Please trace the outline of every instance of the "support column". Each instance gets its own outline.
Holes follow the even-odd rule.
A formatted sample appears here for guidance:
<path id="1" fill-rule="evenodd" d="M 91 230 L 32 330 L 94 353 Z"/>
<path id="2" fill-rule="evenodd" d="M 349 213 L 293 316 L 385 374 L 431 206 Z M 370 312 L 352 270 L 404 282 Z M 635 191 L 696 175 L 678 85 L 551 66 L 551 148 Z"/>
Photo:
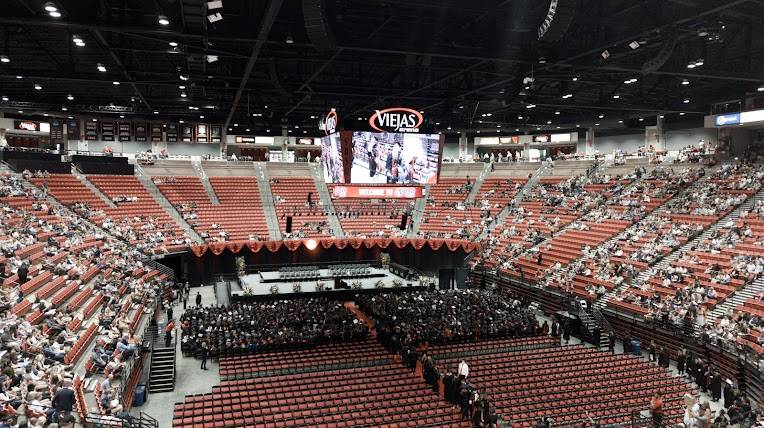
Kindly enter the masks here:
<path id="1" fill-rule="evenodd" d="M 471 154 L 468 154 L 468 143 L 467 136 L 466 132 L 461 132 L 459 137 L 458 144 L 458 152 L 459 160 L 462 161 L 466 160 L 469 156 L 471 159 Z"/>
<path id="2" fill-rule="evenodd" d="M 661 115 L 657 115 L 656 119 L 655 136 L 655 151 L 662 152 L 666 150 L 665 138 L 664 133 L 664 120 Z"/>
<path id="3" fill-rule="evenodd" d="M 595 128 L 587 128 L 586 134 L 585 149 L 584 154 L 587 156 L 592 156 L 596 153 L 595 142 Z"/>

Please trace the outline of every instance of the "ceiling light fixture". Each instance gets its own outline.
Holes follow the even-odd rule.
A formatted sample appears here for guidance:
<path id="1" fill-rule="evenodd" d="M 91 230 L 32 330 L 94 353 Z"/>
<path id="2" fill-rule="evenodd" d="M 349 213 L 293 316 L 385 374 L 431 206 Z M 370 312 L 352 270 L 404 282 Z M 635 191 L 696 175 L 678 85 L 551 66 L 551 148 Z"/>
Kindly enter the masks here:
<path id="1" fill-rule="evenodd" d="M 620 95 L 616 94 L 615 94 L 611 97 L 614 99 L 619 99 L 620 97 Z"/>
<path id="2" fill-rule="evenodd" d="M 52 3 L 51 2 L 47 2 L 44 6 L 45 11 L 50 12 L 54 12 L 58 11 L 57 7 Z"/>
<path id="3" fill-rule="evenodd" d="M 107 70 L 107 69 L 103 64 L 99 63 L 97 65 L 97 70 L 100 72 L 106 72 Z"/>
<path id="4" fill-rule="evenodd" d="M 9 101 L 9 98 L 6 96 L 2 96 L 1 100 L 4 101 Z"/>
<path id="5" fill-rule="evenodd" d="M 294 40 L 292 36 L 293 35 L 287 35 L 285 39 L 285 43 L 288 44 L 294 44 Z"/>
<path id="6" fill-rule="evenodd" d="M 222 0 L 217 0 L 213 1 L 208 1 L 207 3 L 207 7 L 209 10 L 218 9 L 219 9 L 223 7 L 223 3 Z"/>
<path id="7" fill-rule="evenodd" d="M 214 13 L 207 16 L 208 21 L 211 23 L 214 23 L 223 20 L 223 17 L 221 13 L 217 12 L 218 13 Z"/>
<path id="8" fill-rule="evenodd" d="M 573 82 L 574 80 L 574 82 L 578 81 L 578 76 L 574 76 L 572 79 Z"/>
<path id="9" fill-rule="evenodd" d="M 597 117 L 601 119 L 605 117 L 604 114 L 600 114 L 601 115 L 597 115 L 599 116 Z"/>
<path id="10" fill-rule="evenodd" d="M 19 75 L 16 75 L 16 79 L 23 79 L 23 76 Z"/>
<path id="11" fill-rule="evenodd" d="M 690 99 L 685 99 L 684 98 L 683 103 L 687 104 L 690 103 Z"/>
<path id="12" fill-rule="evenodd" d="M 67 107 L 63 106 L 62 106 L 61 110 L 63 111 L 67 111 L 68 110 Z"/>
<path id="13" fill-rule="evenodd" d="M 120 83 L 119 81 L 113 81 L 113 83 L 112 81 L 113 85 L 117 86 L 121 84 Z"/>
<path id="14" fill-rule="evenodd" d="M 559 111 L 555 111 L 554 115 L 555 113 L 555 115 L 559 115 L 562 113 Z"/>
<path id="15" fill-rule="evenodd" d="M 685 79 L 680 83 L 683 85 L 688 85 L 690 84 L 689 80 Z"/>
<path id="16" fill-rule="evenodd" d="M 758 92 L 764 92 L 764 86 L 759 86 L 757 89 Z"/>
<path id="17" fill-rule="evenodd" d="M 526 104 L 526 109 L 531 109 L 536 107 L 536 105 L 534 104 L 528 104 L 527 106 Z"/>
<path id="18" fill-rule="evenodd" d="M 11 61 L 9 57 L 5 56 L 0 56 L 0 62 L 5 63 L 9 63 Z"/>
<path id="19" fill-rule="evenodd" d="M 169 46 L 173 47 L 177 47 L 178 45 L 178 43 L 173 41 L 171 42 L 169 42 Z"/>
<path id="20" fill-rule="evenodd" d="M 679 114 L 680 116 L 684 116 L 685 114 L 685 112 L 680 112 Z"/>
<path id="21" fill-rule="evenodd" d="M 179 120 L 179 123 L 183 124 L 184 122 L 184 120 Z"/>
<path id="22" fill-rule="evenodd" d="M 153 112 L 155 115 L 159 114 L 159 111 L 155 111 Z"/>
<path id="23" fill-rule="evenodd" d="M 54 18 L 59 18 L 63 15 L 60 12 L 56 11 L 51 11 L 50 13 L 49 11 L 49 16 L 53 17 Z"/>
<path id="24" fill-rule="evenodd" d="M 628 46 L 633 50 L 639 49 L 640 45 L 638 41 L 632 41 Z"/>
<path id="25" fill-rule="evenodd" d="M 170 24 L 170 23 L 169 19 L 165 16 L 163 15 L 159 15 L 158 18 L 158 23 L 161 25 L 166 26 Z"/>
<path id="26" fill-rule="evenodd" d="M 204 119 L 206 117 L 204 115 L 200 115 L 199 117 L 200 119 Z"/>
<path id="27" fill-rule="evenodd" d="M 39 91 L 43 89 L 41 85 L 37 83 L 34 84 L 34 89 Z"/>
<path id="28" fill-rule="evenodd" d="M 187 96 L 188 95 L 184 92 L 179 95 L 183 98 L 186 98 Z"/>
<path id="29" fill-rule="evenodd" d="M 638 120 L 641 122 L 645 121 L 644 120 L 644 118 L 639 118 Z"/>
<path id="30" fill-rule="evenodd" d="M 569 93 L 562 96 L 563 99 L 568 99 L 573 97 L 573 94 L 571 93 Z"/>

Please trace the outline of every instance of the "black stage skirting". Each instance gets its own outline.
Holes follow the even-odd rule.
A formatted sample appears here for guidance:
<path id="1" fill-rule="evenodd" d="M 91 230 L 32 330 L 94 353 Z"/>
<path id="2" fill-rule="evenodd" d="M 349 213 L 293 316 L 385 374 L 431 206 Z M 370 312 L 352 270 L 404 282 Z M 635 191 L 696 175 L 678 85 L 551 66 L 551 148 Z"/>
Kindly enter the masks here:
<path id="1" fill-rule="evenodd" d="M 128 165 L 128 157 L 113 156 L 101 155 L 103 156 L 86 155 L 82 155 L 78 154 L 76 155 L 72 155 L 71 159 L 73 163 L 78 164 L 82 162 L 94 163 L 117 164 L 121 164 Z"/>
<path id="2" fill-rule="evenodd" d="M 386 275 L 382 273 L 377 273 L 375 274 L 360 275 L 346 276 L 340 276 L 322 275 L 314 277 L 302 278 L 284 278 L 266 279 L 261 277 L 261 283 L 292 283 L 296 281 L 309 281 L 328 280 L 333 281 L 337 278 L 338 279 L 347 279 L 370 278 L 385 277 Z"/>
<path id="3" fill-rule="evenodd" d="M 248 296 L 240 295 L 235 295 L 231 296 L 231 301 L 234 302 L 260 301 L 278 299 L 291 299 L 314 298 L 318 297 L 332 299 L 342 301 L 352 301 L 357 295 L 369 295 L 385 293 L 405 293 L 415 291 L 423 291 L 427 287 L 419 286 L 409 286 L 405 285 L 401 287 L 382 288 L 354 290 L 350 289 L 336 290 L 328 290 L 321 292 L 280 293 L 275 295 L 252 295 Z"/>
<path id="4" fill-rule="evenodd" d="M 123 175 L 134 175 L 134 165 L 118 163 L 98 162 L 81 162 L 76 165 L 83 174 L 100 174 Z"/>

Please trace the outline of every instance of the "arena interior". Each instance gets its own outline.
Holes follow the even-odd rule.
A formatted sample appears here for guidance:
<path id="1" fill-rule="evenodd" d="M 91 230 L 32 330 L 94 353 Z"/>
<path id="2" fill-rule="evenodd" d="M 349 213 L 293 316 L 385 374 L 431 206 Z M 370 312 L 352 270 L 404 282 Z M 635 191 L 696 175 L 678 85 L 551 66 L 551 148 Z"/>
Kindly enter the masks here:
<path id="1" fill-rule="evenodd" d="M 2 0 L 0 12 L 0 427 L 228 428 L 233 427 L 764 427 L 764 160 L 764 2 L 757 0 L 372 0 Z"/>

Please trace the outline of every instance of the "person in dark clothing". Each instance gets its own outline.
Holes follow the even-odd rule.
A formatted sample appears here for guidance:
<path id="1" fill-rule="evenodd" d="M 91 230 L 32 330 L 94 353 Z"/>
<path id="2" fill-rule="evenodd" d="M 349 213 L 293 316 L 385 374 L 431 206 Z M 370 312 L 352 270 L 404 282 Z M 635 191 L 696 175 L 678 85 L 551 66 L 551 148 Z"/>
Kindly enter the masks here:
<path id="1" fill-rule="evenodd" d="M 608 344 L 608 348 L 610 353 L 615 354 L 615 350 L 616 338 L 614 332 L 611 331 L 608 336 L 609 343 Z"/>
<path id="2" fill-rule="evenodd" d="M 170 319 L 165 329 L 165 347 L 170 347 L 172 339 L 172 332 L 174 328 L 174 322 Z"/>
<path id="3" fill-rule="evenodd" d="M 677 355 L 677 368 L 679 375 L 683 375 L 685 371 L 685 365 L 687 356 L 686 355 L 686 351 L 684 347 L 681 347 Z"/>
<path id="4" fill-rule="evenodd" d="M 17 270 L 18 282 L 20 284 L 24 284 L 28 279 L 28 267 L 25 261 Z"/>
<path id="5" fill-rule="evenodd" d="M 202 301 L 202 297 L 198 291 L 195 300 L 195 302 L 197 307 L 201 307 Z"/>
<path id="6" fill-rule="evenodd" d="M 729 409 L 735 401 L 737 397 L 736 391 L 731 381 L 727 380 L 724 385 L 723 391 L 724 403 L 725 408 Z"/>
<path id="7" fill-rule="evenodd" d="M 462 419 L 469 419 L 470 409 L 469 401 L 470 395 L 470 390 L 466 382 L 462 382 L 460 386 L 459 395 L 459 402 L 461 410 Z"/>
<path id="8" fill-rule="evenodd" d="M 59 421 L 59 416 L 65 414 L 71 414 L 76 400 L 74 392 L 71 388 L 71 381 L 65 381 L 62 388 L 57 389 L 52 402 L 53 411 L 49 418 L 50 420 L 55 422 Z"/>
<path id="9" fill-rule="evenodd" d="M 659 349 L 658 360 L 659 366 L 666 368 L 668 368 L 670 363 L 669 356 L 668 352 L 665 347 L 661 346 Z"/>
<path id="10" fill-rule="evenodd" d="M 184 291 L 182 294 L 183 310 L 187 309 L 188 295 L 188 294 L 187 290 L 184 290 Z"/>
<path id="11" fill-rule="evenodd" d="M 173 319 L 173 310 L 171 305 L 168 305 L 167 310 L 167 319 L 168 321 Z"/>
<path id="12" fill-rule="evenodd" d="M 206 342 L 203 342 L 201 348 L 200 352 L 201 360 L 201 367 L 199 367 L 203 370 L 207 370 L 207 365 L 208 351 Z"/>
<path id="13" fill-rule="evenodd" d="M 543 259 L 543 254 L 539 251 L 537 255 L 537 263 L 540 267 L 541 266 Z"/>
<path id="14" fill-rule="evenodd" d="M 721 399 L 722 391 L 722 381 L 721 377 L 719 373 L 714 371 L 711 375 L 710 388 L 711 389 L 712 401 L 716 402 Z"/>
<path id="15" fill-rule="evenodd" d="M 568 320 L 566 318 L 563 322 L 562 327 L 562 337 L 566 345 L 567 343 L 568 345 L 570 338 L 570 328 L 571 328 Z"/>

